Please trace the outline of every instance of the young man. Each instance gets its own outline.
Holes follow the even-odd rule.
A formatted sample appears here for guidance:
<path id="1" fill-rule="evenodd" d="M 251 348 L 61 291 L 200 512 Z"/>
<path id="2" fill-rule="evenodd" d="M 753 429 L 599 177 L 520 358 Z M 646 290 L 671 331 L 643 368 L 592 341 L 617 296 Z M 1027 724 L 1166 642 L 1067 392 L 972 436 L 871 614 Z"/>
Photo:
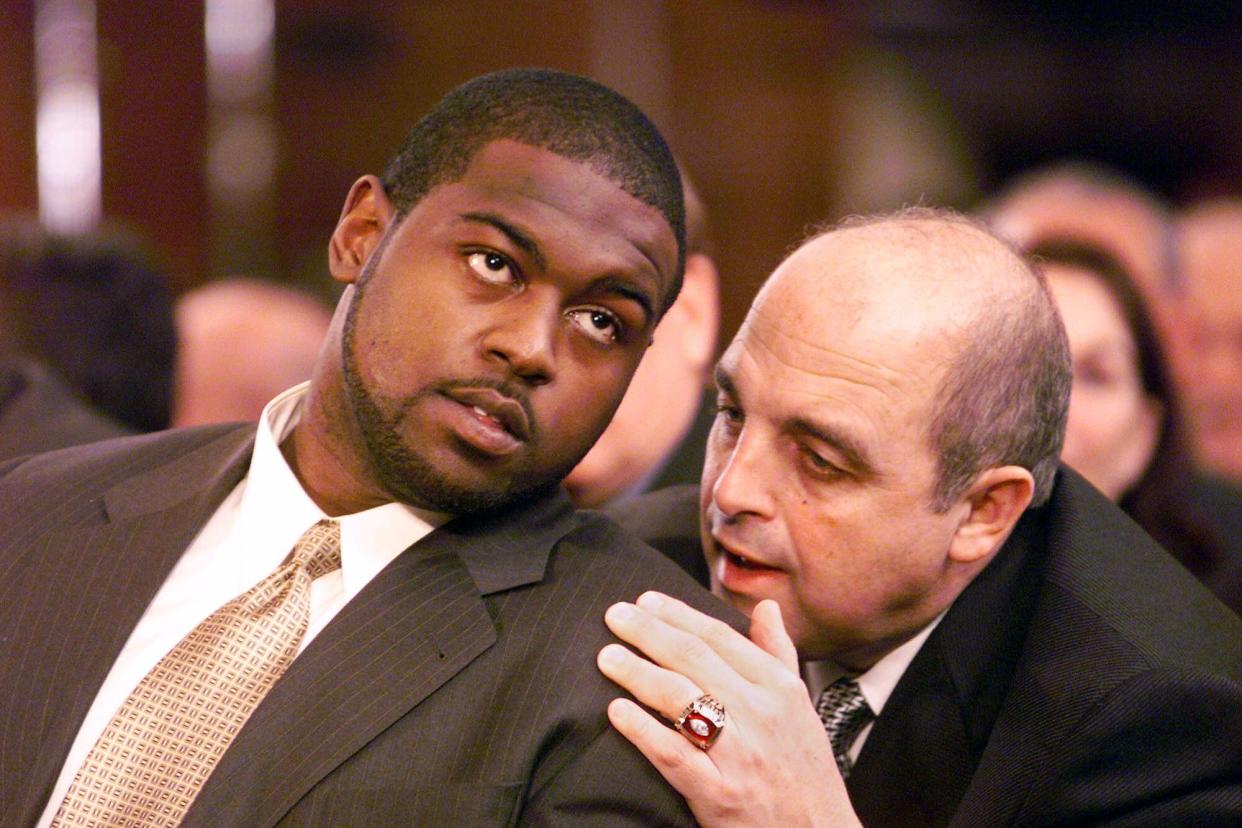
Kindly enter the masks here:
<path id="1" fill-rule="evenodd" d="M 610 639 L 599 618 L 607 604 L 650 583 L 706 608 L 713 602 L 670 565 L 598 518 L 576 516 L 557 486 L 607 424 L 660 316 L 677 294 L 683 263 L 683 209 L 677 170 L 659 134 L 628 101 L 591 81 L 546 70 L 512 70 L 476 79 L 451 93 L 415 127 L 382 179 L 365 175 L 352 187 L 328 249 L 332 275 L 347 285 L 312 379 L 272 401 L 258 426 L 189 429 L 40 456 L 0 467 L 0 505 L 9 517 L 0 546 L 0 635 L 7 653 L 0 668 L 0 801 L 12 825 L 457 824 L 687 822 L 686 807 L 603 718 L 609 684 L 589 668 L 593 653 Z"/>

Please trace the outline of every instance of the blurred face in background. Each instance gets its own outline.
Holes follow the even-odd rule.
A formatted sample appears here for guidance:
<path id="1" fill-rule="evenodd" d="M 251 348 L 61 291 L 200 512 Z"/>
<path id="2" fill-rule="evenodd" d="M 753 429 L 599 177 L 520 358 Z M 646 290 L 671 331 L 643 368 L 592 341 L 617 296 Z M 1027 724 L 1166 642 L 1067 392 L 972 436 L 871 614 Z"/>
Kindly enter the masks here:
<path id="1" fill-rule="evenodd" d="M 1046 264 L 1043 269 L 1065 324 L 1073 363 L 1073 381 L 1063 459 L 1116 502 L 1141 478 L 1152 458 L 1159 437 L 1162 414 L 1160 403 L 1145 392 L 1142 384 L 1136 344 L 1126 324 L 1122 308 L 1101 279 L 1088 270 L 1059 264 Z"/>
<path id="2" fill-rule="evenodd" d="M 1190 212 L 1181 222 L 1180 243 L 1194 326 L 1193 355 L 1196 360 L 1196 381 L 1187 388 L 1188 407 L 1195 429 L 1200 460 L 1215 473 L 1242 481 L 1242 243 L 1242 202 L 1231 200 L 1208 203 Z"/>

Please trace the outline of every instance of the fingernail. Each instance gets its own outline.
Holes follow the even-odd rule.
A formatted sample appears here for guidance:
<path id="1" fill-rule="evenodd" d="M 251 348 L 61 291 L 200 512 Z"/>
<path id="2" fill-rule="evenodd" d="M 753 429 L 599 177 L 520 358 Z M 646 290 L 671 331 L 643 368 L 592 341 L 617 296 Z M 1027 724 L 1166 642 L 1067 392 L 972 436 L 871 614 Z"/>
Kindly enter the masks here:
<path id="1" fill-rule="evenodd" d="M 619 665 L 622 659 L 622 648 L 618 645 L 608 645 L 601 650 L 599 654 L 599 664 L 610 666 L 615 666 Z"/>
<path id="2" fill-rule="evenodd" d="M 640 596 L 637 602 L 641 606 L 655 610 L 660 608 L 664 603 L 664 598 L 661 594 L 654 592 L 647 592 Z"/>
<path id="3" fill-rule="evenodd" d="M 613 620 L 620 621 L 628 621 L 635 617 L 637 611 L 635 605 L 623 602 L 612 605 L 608 610 L 608 614 Z"/>

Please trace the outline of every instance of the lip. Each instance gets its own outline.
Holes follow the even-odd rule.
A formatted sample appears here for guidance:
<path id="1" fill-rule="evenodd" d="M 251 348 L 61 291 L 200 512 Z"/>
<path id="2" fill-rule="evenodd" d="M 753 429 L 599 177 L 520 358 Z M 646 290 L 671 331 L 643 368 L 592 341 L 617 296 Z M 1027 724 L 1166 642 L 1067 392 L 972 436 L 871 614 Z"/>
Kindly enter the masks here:
<path id="1" fill-rule="evenodd" d="M 763 573 L 778 573 L 782 571 L 778 566 L 765 562 L 758 557 L 746 551 L 740 551 L 713 533 L 712 537 L 714 544 L 719 552 L 721 559 L 728 568 L 744 572 Z"/>
<path id="2" fill-rule="evenodd" d="M 474 387 L 448 389 L 443 392 L 446 397 L 464 406 L 480 411 L 485 415 L 500 424 L 512 437 L 521 442 L 529 441 L 532 432 L 530 422 L 524 407 L 516 400 L 494 389 Z"/>

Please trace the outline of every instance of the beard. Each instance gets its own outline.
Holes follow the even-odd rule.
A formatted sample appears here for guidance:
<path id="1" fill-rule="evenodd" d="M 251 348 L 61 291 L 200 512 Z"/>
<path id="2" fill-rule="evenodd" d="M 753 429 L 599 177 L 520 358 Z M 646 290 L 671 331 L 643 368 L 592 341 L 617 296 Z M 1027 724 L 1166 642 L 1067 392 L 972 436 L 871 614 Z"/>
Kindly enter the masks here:
<path id="1" fill-rule="evenodd" d="M 355 285 L 355 295 L 347 312 L 343 333 L 342 366 L 353 419 L 362 437 L 369 461 L 385 491 L 396 500 L 414 506 L 459 515 L 502 510 L 547 494 L 554 489 L 576 464 L 586 449 L 559 468 L 539 470 L 528 460 L 510 474 L 496 475 L 493 481 L 478 486 L 458 483 L 403 437 L 401 427 L 411 409 L 424 399 L 441 394 L 441 385 L 432 384 L 403 399 L 395 400 L 378 397 L 367 385 L 358 366 L 357 353 L 356 319 L 365 297 L 366 286 L 381 251 L 376 250 Z M 444 387 L 454 386 L 491 387 L 519 401 L 526 409 L 533 433 L 530 440 L 533 445 L 538 439 L 535 421 L 524 393 L 494 379 L 476 378 L 443 383 Z"/>

